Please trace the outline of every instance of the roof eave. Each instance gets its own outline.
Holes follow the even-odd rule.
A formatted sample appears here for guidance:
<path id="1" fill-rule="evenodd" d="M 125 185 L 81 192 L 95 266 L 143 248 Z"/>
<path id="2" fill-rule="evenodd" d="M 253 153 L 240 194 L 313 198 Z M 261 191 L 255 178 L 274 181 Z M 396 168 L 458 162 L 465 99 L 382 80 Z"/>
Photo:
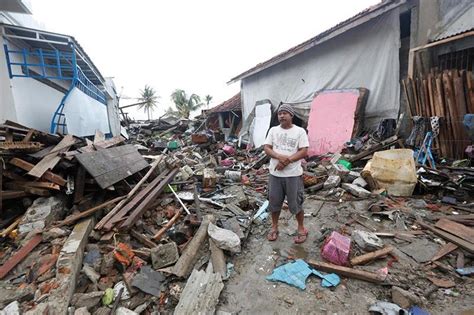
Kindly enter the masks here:
<path id="1" fill-rule="evenodd" d="M 394 1 L 389 1 L 380 3 L 379 6 L 364 14 L 347 20 L 334 28 L 324 32 L 309 40 L 307 44 L 279 59 L 264 65 L 260 67 L 256 66 L 254 70 L 250 69 L 242 73 L 228 81 L 227 84 L 231 84 L 260 72 L 286 60 L 287 60 L 307 50 L 333 38 L 372 19 L 385 13 L 406 3 L 408 0 L 396 0 Z M 266 61 L 262 63 L 268 62 Z"/>

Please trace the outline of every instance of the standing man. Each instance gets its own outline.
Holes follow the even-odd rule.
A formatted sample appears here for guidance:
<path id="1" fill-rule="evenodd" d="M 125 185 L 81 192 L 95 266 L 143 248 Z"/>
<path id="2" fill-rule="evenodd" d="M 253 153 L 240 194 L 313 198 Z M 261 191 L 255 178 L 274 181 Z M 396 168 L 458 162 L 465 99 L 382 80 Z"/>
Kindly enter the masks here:
<path id="1" fill-rule="evenodd" d="M 302 177 L 303 171 L 301 164 L 301 160 L 307 156 L 307 150 L 309 143 L 307 135 L 304 129 L 293 124 L 292 120 L 294 115 L 294 109 L 289 105 L 283 104 L 278 107 L 278 117 L 280 125 L 271 128 L 267 136 L 264 149 L 266 154 L 271 157 L 269 169 L 270 173 L 268 187 L 269 204 L 272 220 L 272 228 L 266 238 L 270 241 L 275 241 L 278 237 L 279 232 L 278 227 L 278 222 L 285 197 L 286 196 L 290 212 L 295 215 L 298 225 L 297 234 L 294 239 L 295 244 L 303 243 L 307 239 L 308 232 L 304 226 L 303 197 L 304 186 Z"/>

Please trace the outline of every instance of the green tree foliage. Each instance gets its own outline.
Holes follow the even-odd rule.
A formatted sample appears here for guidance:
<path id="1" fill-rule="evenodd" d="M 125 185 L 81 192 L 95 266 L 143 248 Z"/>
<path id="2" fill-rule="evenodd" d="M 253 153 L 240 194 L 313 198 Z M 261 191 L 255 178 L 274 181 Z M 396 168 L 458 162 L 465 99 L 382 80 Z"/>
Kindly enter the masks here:
<path id="1" fill-rule="evenodd" d="M 188 119 L 191 113 L 192 112 L 200 108 L 203 104 L 200 98 L 197 94 L 193 94 L 189 95 L 182 89 L 177 89 L 172 93 L 171 98 L 176 108 L 176 110 L 169 108 L 167 111 L 168 114 L 177 117 Z"/>
<path id="2" fill-rule="evenodd" d="M 150 115 L 150 111 L 152 112 L 156 109 L 158 102 L 159 97 L 156 92 L 153 88 L 147 85 L 145 85 L 144 89 L 140 91 L 140 95 L 139 99 L 138 99 L 141 104 L 139 105 L 139 109 L 143 109 L 147 113 L 148 119 L 149 120 L 151 119 Z"/>

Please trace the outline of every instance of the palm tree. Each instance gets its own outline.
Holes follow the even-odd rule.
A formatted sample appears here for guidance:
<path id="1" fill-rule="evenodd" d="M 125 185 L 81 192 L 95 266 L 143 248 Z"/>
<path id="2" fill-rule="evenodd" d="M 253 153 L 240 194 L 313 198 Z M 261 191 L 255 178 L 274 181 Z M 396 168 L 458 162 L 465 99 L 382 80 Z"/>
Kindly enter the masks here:
<path id="1" fill-rule="evenodd" d="M 180 117 L 188 119 L 191 112 L 200 108 L 203 104 L 200 98 L 197 94 L 192 94 L 188 97 L 185 91 L 180 89 L 177 89 L 172 93 L 171 98 L 175 105 L 177 114 Z"/>
<path id="2" fill-rule="evenodd" d="M 208 94 L 208 95 L 205 96 L 206 107 L 208 110 L 209 106 L 209 105 L 213 98 L 212 96 Z"/>
<path id="3" fill-rule="evenodd" d="M 145 85 L 144 89 L 140 91 L 140 95 L 139 99 L 138 99 L 141 104 L 139 105 L 139 109 L 143 108 L 146 113 L 147 111 L 148 120 L 150 120 L 150 111 L 153 111 L 156 107 L 158 103 L 159 96 L 157 95 L 155 90 L 151 87 L 147 85 Z"/>

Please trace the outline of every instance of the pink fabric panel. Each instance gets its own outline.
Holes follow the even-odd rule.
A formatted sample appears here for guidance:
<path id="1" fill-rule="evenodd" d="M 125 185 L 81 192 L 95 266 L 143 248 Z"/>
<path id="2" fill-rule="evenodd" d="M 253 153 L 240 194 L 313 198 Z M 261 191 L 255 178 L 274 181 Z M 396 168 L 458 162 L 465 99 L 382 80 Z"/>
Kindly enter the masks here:
<path id="1" fill-rule="evenodd" d="M 325 91 L 318 94 L 312 101 L 308 124 L 308 129 L 309 147 L 308 152 L 309 156 L 340 152 L 345 142 L 351 139 L 354 123 L 355 112 L 359 95 L 359 90 L 341 90 L 337 91 Z"/>

